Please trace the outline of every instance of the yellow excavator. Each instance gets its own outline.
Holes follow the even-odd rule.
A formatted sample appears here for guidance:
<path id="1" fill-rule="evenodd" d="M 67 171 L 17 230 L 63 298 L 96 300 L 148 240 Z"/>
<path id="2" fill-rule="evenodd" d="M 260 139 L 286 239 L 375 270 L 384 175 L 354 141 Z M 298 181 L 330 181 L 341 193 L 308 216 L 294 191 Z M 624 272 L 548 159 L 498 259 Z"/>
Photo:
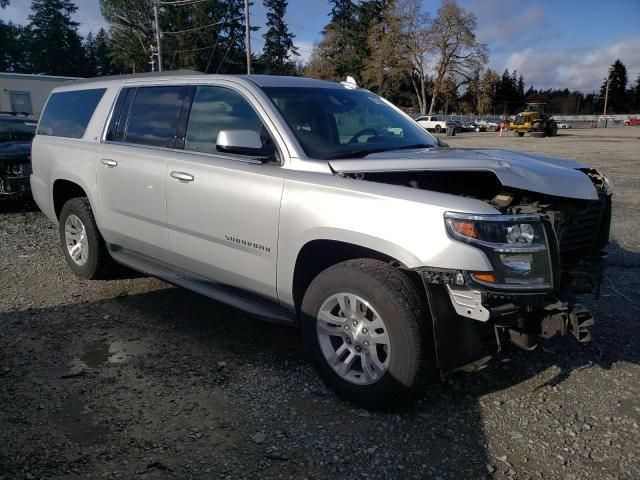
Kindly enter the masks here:
<path id="1" fill-rule="evenodd" d="M 545 112 L 546 103 L 527 103 L 524 111 L 517 114 L 513 120 L 509 122 L 508 127 L 516 135 L 522 137 L 528 132 L 532 137 L 549 137 L 556 136 L 558 128 L 556 123 L 551 116 Z"/>

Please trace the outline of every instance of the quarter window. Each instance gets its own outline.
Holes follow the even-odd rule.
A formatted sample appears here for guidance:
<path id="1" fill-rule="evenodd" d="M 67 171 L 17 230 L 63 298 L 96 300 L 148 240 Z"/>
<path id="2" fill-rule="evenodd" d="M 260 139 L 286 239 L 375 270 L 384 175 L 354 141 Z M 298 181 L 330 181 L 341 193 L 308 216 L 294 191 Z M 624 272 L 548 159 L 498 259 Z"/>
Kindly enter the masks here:
<path id="1" fill-rule="evenodd" d="M 208 153 L 217 153 L 216 144 L 218 133 L 222 130 L 255 130 L 261 137 L 264 146 L 272 142 L 258 115 L 243 96 L 229 88 L 213 86 L 198 86 L 192 105 L 187 127 L 184 149 L 187 150 Z"/>
<path id="2" fill-rule="evenodd" d="M 186 91 L 186 86 L 155 86 L 153 87 L 142 87 L 138 89 L 132 104 L 125 135 L 125 142 L 129 143 L 163 147 L 173 147 L 175 140 L 179 116 Z M 115 136 L 118 137 L 119 126 Z"/>
<path id="3" fill-rule="evenodd" d="M 92 116 L 106 89 L 96 89 L 80 90 L 61 92 L 52 94 L 47 103 L 38 127 L 37 135 L 43 135 L 72 138 L 79 138 L 83 137 L 87 126 Z"/>

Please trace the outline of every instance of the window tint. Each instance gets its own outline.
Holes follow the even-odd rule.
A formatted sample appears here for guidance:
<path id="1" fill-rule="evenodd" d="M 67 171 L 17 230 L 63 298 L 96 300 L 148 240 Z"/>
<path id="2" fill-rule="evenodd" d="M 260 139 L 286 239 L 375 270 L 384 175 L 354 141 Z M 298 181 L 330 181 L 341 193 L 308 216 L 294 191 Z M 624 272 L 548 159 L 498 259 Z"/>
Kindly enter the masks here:
<path id="1" fill-rule="evenodd" d="M 207 153 L 217 153 L 216 146 L 217 137 L 220 130 L 254 130 L 260 134 L 264 146 L 272 142 L 258 115 L 244 97 L 238 93 L 228 88 L 212 86 L 201 86 L 197 88 L 193 102 L 187 127 L 184 149 Z"/>
<path id="2" fill-rule="evenodd" d="M 165 147 L 173 147 L 181 108 L 186 90 L 185 86 L 160 86 L 156 87 L 146 87 L 138 89 L 132 104 L 127 125 L 125 141 L 129 143 Z M 119 135 L 116 131 L 116 140 Z"/>
<path id="3" fill-rule="evenodd" d="M 87 126 L 94 112 L 106 89 L 92 89 L 88 90 L 82 90 L 54 93 L 47 103 L 40 122 L 37 133 L 40 135 L 46 135 L 73 138 L 81 138 L 84 134 Z"/>

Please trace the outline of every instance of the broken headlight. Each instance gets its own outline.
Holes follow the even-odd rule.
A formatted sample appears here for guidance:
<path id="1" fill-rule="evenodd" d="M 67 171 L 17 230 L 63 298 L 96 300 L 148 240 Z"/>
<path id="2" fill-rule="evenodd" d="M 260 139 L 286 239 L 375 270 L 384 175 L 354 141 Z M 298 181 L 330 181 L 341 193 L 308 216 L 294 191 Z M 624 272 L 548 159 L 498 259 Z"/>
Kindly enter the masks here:
<path id="1" fill-rule="evenodd" d="M 471 280 L 491 287 L 502 289 L 552 289 L 552 271 L 546 231 L 539 215 L 480 215 L 446 212 L 444 218 L 450 238 L 470 244 L 482 250 L 487 256 L 493 268 L 492 272 L 470 272 Z"/>

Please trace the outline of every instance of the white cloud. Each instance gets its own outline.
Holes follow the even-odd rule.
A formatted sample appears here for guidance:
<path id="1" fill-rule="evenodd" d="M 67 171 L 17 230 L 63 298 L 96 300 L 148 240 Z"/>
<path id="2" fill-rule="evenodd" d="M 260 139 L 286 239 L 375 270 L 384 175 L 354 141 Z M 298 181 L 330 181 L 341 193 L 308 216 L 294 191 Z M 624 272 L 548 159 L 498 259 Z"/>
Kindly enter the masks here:
<path id="1" fill-rule="evenodd" d="M 79 23 L 78 31 L 84 36 L 91 31 L 95 33 L 101 28 L 107 29 L 108 25 L 102 16 L 98 0 L 85 0 L 74 2 L 79 8 L 73 16 L 73 20 Z M 6 22 L 12 22 L 16 24 L 25 25 L 28 23 L 28 17 L 31 13 L 31 0 L 13 0 L 2 12 L 2 19 Z"/>
<path id="2" fill-rule="evenodd" d="M 515 69 L 524 76 L 527 85 L 532 85 L 536 88 L 566 88 L 580 90 L 588 92 L 599 89 L 610 65 L 618 58 L 626 65 L 629 82 L 633 83 L 640 72 L 640 50 L 633 41 L 622 41 L 611 45 L 593 49 L 586 47 L 578 47 L 570 49 L 540 51 L 529 48 L 515 52 L 508 56 L 505 67 L 511 71 Z"/>

